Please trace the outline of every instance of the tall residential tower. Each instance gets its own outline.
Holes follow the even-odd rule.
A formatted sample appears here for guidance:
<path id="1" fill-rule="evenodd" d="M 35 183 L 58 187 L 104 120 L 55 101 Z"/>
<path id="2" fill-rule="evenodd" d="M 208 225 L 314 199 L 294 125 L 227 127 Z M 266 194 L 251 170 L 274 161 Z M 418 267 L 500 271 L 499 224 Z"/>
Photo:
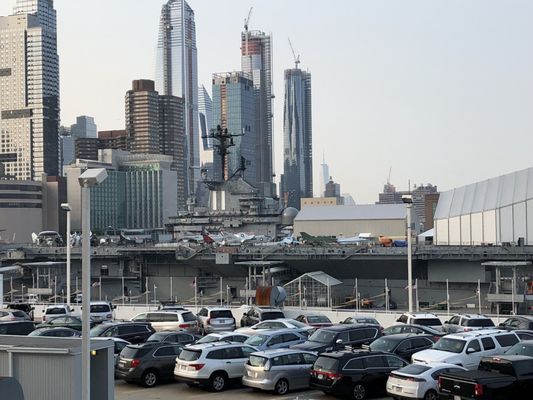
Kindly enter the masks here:
<path id="1" fill-rule="evenodd" d="M 194 12 L 185 0 L 168 0 L 162 7 L 160 19 L 159 35 L 156 60 L 156 90 L 162 95 L 170 95 L 184 98 L 185 112 L 184 116 L 187 141 L 186 155 L 187 153 L 186 170 L 188 175 L 186 196 L 192 201 L 195 193 L 195 187 L 200 178 L 200 142 L 198 110 L 198 79 L 196 38 Z"/>
<path id="2" fill-rule="evenodd" d="M 305 197 L 313 197 L 312 139 L 312 115 L 311 92 L 311 74 L 296 67 L 297 68 L 285 70 L 284 137 L 283 151 L 284 159 L 284 170 L 281 182 L 281 196 L 286 206 L 300 208 L 300 198 Z"/>
<path id="3" fill-rule="evenodd" d="M 40 180 L 43 173 L 58 176 L 60 169 L 59 142 L 59 60 L 57 52 L 56 14 L 52 0 L 17 0 L 14 10 L 14 15 L 0 18 L 0 163 L 4 164 L 6 173 L 22 180 Z"/>

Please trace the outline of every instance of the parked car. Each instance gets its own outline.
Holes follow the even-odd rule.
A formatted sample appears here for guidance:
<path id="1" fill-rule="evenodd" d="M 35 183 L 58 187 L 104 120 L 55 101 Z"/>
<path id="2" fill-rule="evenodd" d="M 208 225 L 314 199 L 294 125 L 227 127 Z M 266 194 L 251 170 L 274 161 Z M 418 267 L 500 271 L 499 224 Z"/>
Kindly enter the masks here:
<path id="1" fill-rule="evenodd" d="M 42 327 L 35 330 L 28 334 L 28 336 L 37 336 L 58 337 L 81 337 L 81 333 L 80 331 L 65 327 Z"/>
<path id="2" fill-rule="evenodd" d="M 92 320 L 96 323 L 100 323 L 104 321 L 112 321 L 114 318 L 114 311 L 113 311 L 115 307 L 108 302 L 102 301 L 91 301 L 90 306 L 90 315 Z"/>
<path id="3" fill-rule="evenodd" d="M 315 328 L 298 321 L 292 319 L 282 318 L 271 320 L 266 320 L 249 327 L 238 328 L 236 332 L 252 335 L 258 334 L 266 330 L 279 329 L 292 329 L 302 333 L 307 334 L 315 330 Z"/>
<path id="4" fill-rule="evenodd" d="M 0 322 L 0 335 L 27 335 L 35 330 L 35 324 L 31 321 L 7 321 L 5 322 Z"/>
<path id="5" fill-rule="evenodd" d="M 116 322 L 114 323 L 105 323 L 98 325 L 91 329 L 90 334 L 91 337 L 116 337 L 127 341 L 134 344 L 145 342 L 155 331 L 150 323 L 140 322 Z"/>
<path id="6" fill-rule="evenodd" d="M 42 321 L 45 322 L 50 318 L 55 318 L 55 317 L 71 315 L 72 314 L 72 310 L 68 305 L 64 304 L 53 304 L 55 305 L 50 305 L 46 307 L 43 311 L 43 314 Z"/>
<path id="7" fill-rule="evenodd" d="M 285 395 L 291 390 L 304 389 L 309 388 L 310 374 L 311 369 L 317 357 L 314 353 L 293 349 L 276 349 L 252 353 L 245 365 L 245 373 L 242 379 L 243 385 L 250 387 L 267 391 L 273 391 L 279 395 Z"/>
<path id="8" fill-rule="evenodd" d="M 334 325 L 331 321 L 327 316 L 320 314 L 303 314 L 298 316 L 295 320 L 316 328 L 328 327 Z"/>
<path id="9" fill-rule="evenodd" d="M 391 373 L 388 379 L 386 388 L 388 395 L 394 398 L 408 399 L 413 399 L 434 400 L 438 399 L 438 378 L 443 373 L 465 371 L 467 369 L 452 364 L 440 363 L 436 363 L 431 365 L 417 364 L 410 364 Z"/>
<path id="10" fill-rule="evenodd" d="M 194 343 L 200 338 L 193 334 L 186 332 L 171 332 L 164 331 L 162 332 L 157 332 L 153 334 L 148 338 L 146 342 L 158 342 L 175 343 L 179 344 L 183 346 Z"/>
<path id="11" fill-rule="evenodd" d="M 139 314 L 132 318 L 131 321 L 138 322 L 150 322 L 155 331 L 178 330 L 185 330 L 194 333 L 198 332 L 198 322 L 196 317 L 192 312 L 185 310 L 179 310 L 177 311 L 165 311 L 147 312 Z"/>
<path id="12" fill-rule="evenodd" d="M 121 352 L 126 346 L 131 344 L 131 343 L 122 339 L 113 337 L 95 337 L 97 338 L 92 338 L 92 340 L 112 340 L 114 343 L 114 355 L 115 367 L 118 361 L 118 357 Z"/>
<path id="13" fill-rule="evenodd" d="M 453 316 L 447 321 L 445 321 L 444 326 L 444 331 L 448 333 L 464 332 L 483 329 L 490 329 L 495 327 L 494 323 L 491 319 L 486 316 L 478 314 L 458 314 Z"/>
<path id="14" fill-rule="evenodd" d="M 428 334 L 433 336 L 436 341 L 446 334 L 445 332 L 426 326 L 413 324 L 398 324 L 385 328 L 383 331 L 383 335 L 390 335 L 407 333 L 422 334 Z"/>
<path id="15" fill-rule="evenodd" d="M 503 322 L 498 325 L 498 328 L 508 330 L 533 330 L 533 316 L 513 316 L 508 318 Z"/>
<path id="16" fill-rule="evenodd" d="M 513 332 L 519 337 L 521 341 L 532 340 L 533 340 L 533 331 L 531 330 L 514 330 Z"/>
<path id="17" fill-rule="evenodd" d="M 373 324 L 381 326 L 380 325 L 376 318 L 368 317 L 351 316 L 338 323 L 345 324 Z"/>
<path id="18" fill-rule="evenodd" d="M 154 387 L 161 381 L 173 379 L 176 356 L 180 354 L 182 347 L 180 344 L 159 342 L 161 343 L 148 343 L 126 346 L 121 352 L 118 358 L 115 371 L 115 376 L 129 383 L 138 383 L 145 387 Z"/>
<path id="19" fill-rule="evenodd" d="M 529 399 L 533 390 L 533 358 L 528 356 L 512 355 L 501 355 L 493 357 L 482 358 L 478 369 L 474 371 L 443 373 L 439 378 L 439 393 L 440 399 L 482 399 L 493 400 L 516 399 Z"/>
<path id="20" fill-rule="evenodd" d="M 236 330 L 236 322 L 230 309 L 225 307 L 204 307 L 198 312 L 197 317 L 199 326 L 199 330 L 202 335 L 215 332 L 223 332 Z"/>
<path id="21" fill-rule="evenodd" d="M 240 322 L 240 326 L 243 327 L 252 326 L 262 321 L 284 318 L 286 317 L 279 309 L 267 307 L 261 307 L 253 306 L 248 309 L 243 315 Z"/>
<path id="22" fill-rule="evenodd" d="M 319 389 L 325 393 L 357 400 L 362 400 L 371 395 L 380 395 L 386 393 L 386 383 L 390 373 L 407 365 L 406 361 L 394 355 L 383 352 L 355 351 L 340 351 L 320 354 L 312 368 L 310 382 L 311 388 Z"/>
<path id="23" fill-rule="evenodd" d="M 5 309 L 1 309 L 0 312 L 0 321 L 31 321 L 31 318 L 24 312 L 19 310 Z"/>
<path id="24" fill-rule="evenodd" d="M 248 360 L 250 355 L 258 350 L 245 344 L 241 344 L 221 342 L 214 343 L 196 344 L 187 347 L 183 349 L 176 360 L 174 374 L 177 381 L 184 382 L 191 386 L 199 385 L 204 386 L 216 392 L 223 391 L 231 381 L 235 381 L 240 382 L 245 372 L 245 364 Z"/>
<path id="25" fill-rule="evenodd" d="M 24 312 L 29 316 L 32 321 L 34 320 L 34 308 L 35 307 L 30 304 L 26 303 L 10 303 L 5 306 L 9 309 L 15 310 L 19 310 Z"/>
<path id="26" fill-rule="evenodd" d="M 60 316 L 52 318 L 52 317 L 48 318 L 46 322 L 37 325 L 36 328 L 51 327 L 65 327 L 80 331 L 82 330 L 82 321 L 81 317 L 75 316 L 69 315 L 71 316 Z M 91 328 L 96 325 L 91 317 L 90 322 L 90 326 Z"/>
<path id="27" fill-rule="evenodd" d="M 254 347 L 261 351 L 263 350 L 272 349 L 285 348 L 305 342 L 307 340 L 307 336 L 297 331 L 290 329 L 280 329 L 278 330 L 272 330 L 264 331 L 260 334 L 254 335 L 247 339 L 244 343 Z"/>
<path id="28" fill-rule="evenodd" d="M 507 355 L 521 355 L 533 357 L 533 341 L 524 341 L 517 343 L 507 350 L 504 354 Z M 533 373 L 533 369 L 531 372 Z"/>
<path id="29" fill-rule="evenodd" d="M 375 339 L 381 336 L 380 328 L 375 325 L 338 325 L 319 329 L 310 336 L 306 342 L 291 347 L 320 353 L 322 352 L 342 349 L 346 346 L 359 346 L 372 343 Z"/>
<path id="30" fill-rule="evenodd" d="M 206 343 L 218 342 L 220 341 L 231 342 L 244 343 L 250 336 L 245 334 L 234 332 L 223 332 L 219 333 L 212 333 L 205 336 L 200 339 L 196 342 L 197 344 Z"/>
<path id="31" fill-rule="evenodd" d="M 462 366 L 468 369 L 476 369 L 482 357 L 498 354 L 502 354 L 512 346 L 520 341 L 518 336 L 512 332 L 508 332 L 499 330 L 481 330 L 479 331 L 465 332 L 446 335 L 434 344 L 431 349 L 421 351 L 413 354 L 412 359 L 413 363 L 419 363 L 430 364 L 436 362 L 443 362 Z"/>
<path id="32" fill-rule="evenodd" d="M 408 324 L 413 324 L 427 326 L 443 332 L 443 326 L 441 321 L 435 314 L 425 313 L 403 313 L 397 320 L 397 322 Z"/>
<path id="33" fill-rule="evenodd" d="M 434 338 L 430 335 L 404 334 L 384 336 L 377 339 L 367 347 L 372 351 L 383 351 L 395 354 L 407 361 L 411 361 L 411 356 L 416 352 L 431 348 L 435 343 Z"/>

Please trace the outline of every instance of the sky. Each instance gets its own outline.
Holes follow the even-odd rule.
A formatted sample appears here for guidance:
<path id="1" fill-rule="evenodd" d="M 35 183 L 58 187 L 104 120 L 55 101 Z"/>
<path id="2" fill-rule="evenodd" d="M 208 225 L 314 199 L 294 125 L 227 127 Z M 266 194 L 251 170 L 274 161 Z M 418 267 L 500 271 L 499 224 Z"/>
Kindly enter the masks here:
<path id="1" fill-rule="evenodd" d="M 249 8 L 254 6 L 249 28 L 272 32 L 274 40 L 274 148 L 277 177 L 282 173 L 283 113 L 283 70 L 294 66 L 288 40 L 289 36 L 301 60 L 300 67 L 312 72 L 314 180 L 316 196 L 318 192 L 319 165 L 324 154 L 334 180 L 360 204 L 376 202 L 392 166 L 391 181 L 399 190 L 406 190 L 409 184 L 432 183 L 445 190 L 532 166 L 533 122 L 533 2 L 526 0 L 337 0 L 333 1 L 303 0 L 189 0 L 195 12 L 200 82 L 210 90 L 212 73 L 240 70 L 240 33 Z M 74 124 L 76 115 L 93 115 L 100 130 L 124 129 L 124 96 L 134 79 L 154 79 L 154 60 L 161 0 L 54 0 L 58 16 L 58 38 L 61 80 L 61 118 L 64 125 Z M 0 15 L 9 15 L 16 0 L 0 0 Z"/>

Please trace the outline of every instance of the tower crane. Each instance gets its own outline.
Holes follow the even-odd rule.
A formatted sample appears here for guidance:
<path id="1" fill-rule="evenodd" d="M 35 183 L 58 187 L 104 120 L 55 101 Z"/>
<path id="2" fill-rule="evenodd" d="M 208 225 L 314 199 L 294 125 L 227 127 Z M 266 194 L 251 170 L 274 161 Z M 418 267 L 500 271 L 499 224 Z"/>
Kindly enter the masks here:
<path id="1" fill-rule="evenodd" d="M 296 54 L 292 44 L 290 38 L 288 38 L 289 43 L 293 56 L 295 64 L 295 68 L 297 69 L 299 68 L 298 66 L 300 63 L 300 57 L 299 53 L 296 57 Z"/>

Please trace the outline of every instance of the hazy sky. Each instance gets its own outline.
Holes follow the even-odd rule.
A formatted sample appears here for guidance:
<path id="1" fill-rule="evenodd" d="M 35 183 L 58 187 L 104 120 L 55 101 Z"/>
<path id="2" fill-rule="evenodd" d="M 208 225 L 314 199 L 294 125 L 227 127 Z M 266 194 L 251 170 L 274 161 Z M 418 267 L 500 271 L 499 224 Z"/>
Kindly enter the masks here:
<path id="1" fill-rule="evenodd" d="M 392 165 L 392 182 L 400 189 L 406 189 L 408 180 L 414 183 L 434 183 L 444 190 L 533 165 L 533 18 L 533 2 L 529 0 L 365 0 L 289 0 L 190 0 L 195 11 L 200 82 L 210 89 L 212 72 L 240 70 L 240 32 L 250 6 L 254 7 L 250 28 L 272 32 L 274 37 L 275 146 L 277 175 L 282 173 L 283 70 L 293 66 L 292 56 L 287 40 L 289 36 L 301 57 L 301 67 L 311 71 L 313 79 L 313 131 L 315 185 L 318 189 L 318 168 L 324 151 L 334 179 L 340 183 L 343 192 L 350 192 L 358 203 L 375 202 Z M 124 129 L 124 95 L 134 79 L 154 77 L 154 59 L 161 0 L 56 0 L 61 68 L 61 115 L 63 124 L 70 125 L 81 114 L 94 116 L 100 130 Z M 16 0 L 0 0 L 0 16 L 9 14 Z"/>

